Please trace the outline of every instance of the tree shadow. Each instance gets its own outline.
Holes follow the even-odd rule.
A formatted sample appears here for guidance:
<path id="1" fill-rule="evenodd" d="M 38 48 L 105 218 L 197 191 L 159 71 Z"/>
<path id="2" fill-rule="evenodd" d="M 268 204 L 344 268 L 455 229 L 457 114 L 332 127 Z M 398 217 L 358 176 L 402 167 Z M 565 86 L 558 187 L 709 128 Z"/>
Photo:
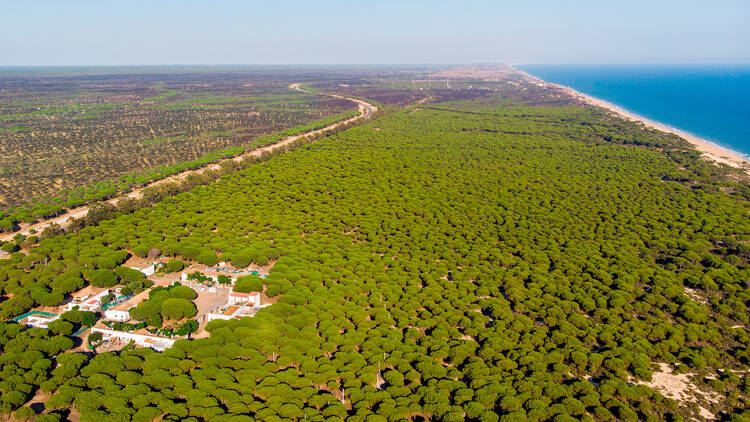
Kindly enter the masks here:
<path id="1" fill-rule="evenodd" d="M 34 402 L 36 403 L 32 403 L 28 406 L 31 407 L 36 413 L 37 414 L 41 414 L 45 409 L 45 404 L 42 402 Z"/>

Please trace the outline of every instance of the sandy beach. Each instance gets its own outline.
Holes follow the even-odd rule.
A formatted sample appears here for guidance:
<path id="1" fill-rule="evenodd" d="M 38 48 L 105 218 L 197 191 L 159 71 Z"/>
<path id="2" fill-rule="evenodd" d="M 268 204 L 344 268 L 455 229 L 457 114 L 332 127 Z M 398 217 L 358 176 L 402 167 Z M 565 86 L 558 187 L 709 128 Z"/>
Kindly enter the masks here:
<path id="1" fill-rule="evenodd" d="M 640 122 L 648 127 L 668 133 L 676 134 L 690 143 L 708 159 L 715 162 L 722 163 L 738 168 L 742 168 L 746 171 L 750 170 L 750 161 L 741 154 L 680 130 L 662 124 L 638 115 L 609 102 L 587 95 L 568 87 L 548 82 L 540 79 L 523 71 L 516 69 L 520 73 L 531 80 L 560 88 L 570 95 L 586 103 L 607 109 L 615 113 L 628 120 Z"/>

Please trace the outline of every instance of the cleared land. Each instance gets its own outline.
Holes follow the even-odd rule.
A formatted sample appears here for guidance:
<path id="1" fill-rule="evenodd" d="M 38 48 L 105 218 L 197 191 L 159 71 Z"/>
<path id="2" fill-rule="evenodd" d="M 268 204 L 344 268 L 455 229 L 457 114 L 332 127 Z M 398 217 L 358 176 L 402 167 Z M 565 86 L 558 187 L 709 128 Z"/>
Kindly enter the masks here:
<path id="1" fill-rule="evenodd" d="M 356 103 L 359 109 L 359 114 L 349 118 L 342 119 L 316 129 L 307 130 L 297 135 L 286 136 L 268 145 L 259 147 L 233 157 L 227 158 L 216 164 L 212 164 L 193 170 L 186 170 L 169 177 L 152 182 L 142 188 L 136 188 L 126 194 L 107 200 L 108 202 L 115 205 L 124 198 L 135 199 L 141 199 L 144 189 L 157 187 L 175 183 L 206 170 L 219 170 L 226 160 L 240 161 L 250 157 L 259 157 L 267 153 L 284 148 L 303 137 L 314 136 L 355 122 L 360 119 L 368 119 L 378 110 L 376 106 L 366 101 L 334 94 L 323 93 L 318 95 L 342 100 L 346 100 Z M 89 206 L 81 206 L 63 212 L 59 215 L 33 223 L 21 224 L 18 230 L 0 235 L 0 241 L 9 241 L 19 234 L 27 236 L 34 232 L 40 232 L 53 224 L 62 229 L 66 228 L 72 220 L 81 218 L 87 215 L 89 210 Z M 308 93 L 305 89 L 300 88 L 300 83 L 294 83 L 288 87 L 293 90 Z"/>
<path id="2" fill-rule="evenodd" d="M 125 175 L 145 174 L 154 169 L 201 158 L 211 153 L 248 145 L 259 136 L 285 130 L 336 115 L 353 108 L 350 101 L 287 89 L 295 74 L 254 72 L 250 73 L 217 73 L 75 76 L 41 76 L 28 77 L 0 75 L 0 209 L 6 209 L 77 187 L 80 193 L 67 199 L 87 196 L 86 187 L 105 180 L 113 180 Z"/>

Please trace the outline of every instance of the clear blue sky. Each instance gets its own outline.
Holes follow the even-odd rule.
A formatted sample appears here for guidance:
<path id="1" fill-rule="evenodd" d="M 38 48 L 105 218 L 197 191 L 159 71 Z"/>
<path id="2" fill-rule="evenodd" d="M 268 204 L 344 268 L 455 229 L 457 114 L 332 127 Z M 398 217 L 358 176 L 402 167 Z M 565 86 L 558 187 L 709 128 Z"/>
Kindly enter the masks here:
<path id="1" fill-rule="evenodd" d="M 43 0 L 17 1 L 3 0 L 0 9 L 0 65 L 238 64 L 513 63 L 671 63 L 750 62 L 750 0 L 519 0 L 509 1 L 373 0 L 369 1 L 299 0 L 242 1 L 148 0 L 109 1 Z"/>

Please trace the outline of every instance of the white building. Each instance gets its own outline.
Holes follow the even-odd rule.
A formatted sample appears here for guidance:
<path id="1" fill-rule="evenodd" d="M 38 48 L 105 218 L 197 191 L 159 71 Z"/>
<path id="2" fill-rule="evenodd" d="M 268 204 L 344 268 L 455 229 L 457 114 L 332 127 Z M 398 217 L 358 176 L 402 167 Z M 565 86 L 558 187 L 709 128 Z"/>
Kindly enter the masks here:
<path id="1" fill-rule="evenodd" d="M 184 271 L 181 275 L 181 281 L 184 282 L 190 283 L 191 281 L 192 280 L 188 280 L 189 273 L 185 272 Z M 202 276 L 207 277 L 213 281 L 214 282 L 218 282 L 218 276 L 214 275 L 209 275 L 201 273 Z"/>
<path id="2" fill-rule="evenodd" d="M 216 319 L 230 320 L 231 319 L 238 319 L 244 317 L 252 317 L 260 307 L 260 292 L 254 292 L 246 293 L 230 291 L 227 297 L 227 301 L 225 305 L 220 307 L 214 312 L 209 312 L 205 314 L 205 320 L 209 322 Z"/>
<path id="3" fill-rule="evenodd" d="M 230 305 L 236 305 L 241 304 L 246 306 L 255 307 L 260 306 L 260 293 L 258 292 L 244 293 L 231 291 L 228 296 L 228 301 L 226 302 Z"/>
<path id="4" fill-rule="evenodd" d="M 104 312 L 104 318 L 108 320 L 123 322 L 130 320 L 130 315 L 128 310 L 108 310 Z"/>
<path id="5" fill-rule="evenodd" d="M 109 295 L 109 290 L 105 290 L 95 295 L 91 295 L 80 297 L 75 298 L 70 302 L 63 307 L 64 311 L 68 311 L 72 310 L 77 307 L 77 309 L 83 311 L 96 312 L 100 310 L 102 303 L 101 304 L 102 298 Z"/>
<path id="6" fill-rule="evenodd" d="M 60 315 L 52 315 L 37 313 L 27 316 L 25 324 L 30 327 L 43 328 L 48 328 L 49 323 L 60 318 Z"/>
<path id="7" fill-rule="evenodd" d="M 102 339 L 105 341 L 115 341 L 123 343 L 128 343 L 133 340 L 137 346 L 148 347 L 160 352 L 172 347 L 176 340 L 160 337 L 113 330 L 112 329 L 93 327 L 91 331 L 102 333 Z"/>
<path id="8" fill-rule="evenodd" d="M 228 320 L 233 319 L 235 313 L 239 310 L 239 306 L 226 306 L 220 308 L 215 312 L 209 312 L 205 314 L 205 318 L 206 322 L 209 322 L 217 319 Z"/>
<path id="9" fill-rule="evenodd" d="M 233 319 L 238 319 L 244 317 L 253 317 L 257 309 L 249 306 L 237 305 L 226 305 L 221 307 L 215 312 L 210 312 L 205 314 L 206 323 L 216 319 L 228 320 Z"/>
<path id="10" fill-rule="evenodd" d="M 156 268 L 155 264 L 152 264 L 144 268 L 130 267 L 129 268 L 137 270 L 144 274 L 147 277 L 153 275 L 155 272 Z"/>

